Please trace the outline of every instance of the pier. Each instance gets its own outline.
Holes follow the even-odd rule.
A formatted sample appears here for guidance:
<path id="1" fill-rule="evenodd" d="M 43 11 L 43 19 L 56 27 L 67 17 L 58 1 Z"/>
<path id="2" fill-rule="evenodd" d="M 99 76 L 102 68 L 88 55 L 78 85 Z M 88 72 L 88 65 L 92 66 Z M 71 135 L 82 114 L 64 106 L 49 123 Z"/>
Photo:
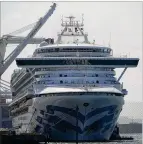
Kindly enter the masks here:
<path id="1" fill-rule="evenodd" d="M 49 138 L 43 135 L 37 134 L 24 134 L 16 135 L 14 131 L 13 132 L 7 129 L 4 129 L 0 131 L 0 144 L 40 144 L 42 142 L 46 144 L 46 143 L 51 142 L 61 142 L 76 143 L 76 144 L 82 142 L 103 142 L 107 143 L 112 142 L 121 142 L 126 140 L 127 141 L 131 141 L 135 139 L 132 137 L 119 137 L 113 138 L 109 140 L 95 141 L 88 141 L 90 140 L 86 141 L 85 140 L 83 141 L 78 141 L 78 139 L 71 141 L 59 141 L 52 139 Z"/>

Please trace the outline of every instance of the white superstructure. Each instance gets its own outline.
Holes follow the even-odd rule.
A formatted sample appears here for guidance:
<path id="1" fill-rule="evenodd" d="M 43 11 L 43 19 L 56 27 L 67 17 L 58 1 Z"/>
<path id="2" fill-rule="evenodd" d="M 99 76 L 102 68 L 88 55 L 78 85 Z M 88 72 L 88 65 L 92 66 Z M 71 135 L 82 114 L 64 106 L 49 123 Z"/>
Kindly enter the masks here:
<path id="1" fill-rule="evenodd" d="M 16 61 L 17 65 L 22 68 L 14 71 L 11 80 L 11 85 L 13 100 L 11 104 L 11 113 L 13 116 L 13 125 L 16 129 L 16 133 L 41 133 L 47 135 L 52 139 L 58 141 L 73 141 L 77 140 L 82 141 L 108 140 L 109 139 L 113 131 L 124 103 L 124 97 L 127 93 L 126 89 L 123 89 L 123 85 L 119 81 L 127 67 L 136 67 L 139 60 L 138 58 L 119 58 L 113 57 L 111 47 L 100 46 L 89 42 L 88 35 L 84 33 L 83 22 L 82 23 L 75 21 L 73 16 L 68 17 L 69 21 L 62 21 L 62 26 L 63 28 L 60 34 L 58 34 L 58 38 L 56 42 L 52 39 L 49 38 L 42 42 L 33 54 L 32 58 L 17 58 Z M 115 68 L 125 68 L 118 80 L 115 76 Z M 65 42 L 65 37 L 69 37 L 72 41 Z"/>

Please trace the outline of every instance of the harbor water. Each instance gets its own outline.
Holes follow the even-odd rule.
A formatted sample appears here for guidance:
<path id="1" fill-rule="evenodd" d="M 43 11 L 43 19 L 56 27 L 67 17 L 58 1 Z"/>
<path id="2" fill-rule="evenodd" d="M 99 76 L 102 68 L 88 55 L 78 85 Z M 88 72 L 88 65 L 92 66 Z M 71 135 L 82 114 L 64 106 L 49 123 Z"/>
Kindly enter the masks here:
<path id="1" fill-rule="evenodd" d="M 142 134 L 123 134 L 120 136 L 127 137 L 132 137 L 135 139 L 133 140 L 126 140 L 120 141 L 108 142 L 104 142 L 90 143 L 84 142 L 86 143 L 78 143 L 81 144 L 142 144 Z M 67 143 L 46 143 L 49 144 L 69 144 Z M 69 143 L 72 144 L 76 144 L 74 143 Z"/>

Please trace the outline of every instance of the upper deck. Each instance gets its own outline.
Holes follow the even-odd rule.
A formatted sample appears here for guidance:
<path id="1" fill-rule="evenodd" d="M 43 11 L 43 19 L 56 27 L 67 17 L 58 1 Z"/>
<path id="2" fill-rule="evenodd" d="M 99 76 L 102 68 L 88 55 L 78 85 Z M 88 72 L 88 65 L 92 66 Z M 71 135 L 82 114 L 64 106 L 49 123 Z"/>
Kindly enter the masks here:
<path id="1" fill-rule="evenodd" d="M 81 43 L 77 44 L 71 43 L 73 44 L 57 44 L 49 45 L 45 45 L 41 47 L 38 47 L 35 51 L 33 57 L 78 57 L 76 56 L 81 57 L 86 57 L 90 56 L 95 57 L 103 57 L 112 56 L 112 52 L 113 53 L 111 48 L 103 46 L 92 44 Z"/>

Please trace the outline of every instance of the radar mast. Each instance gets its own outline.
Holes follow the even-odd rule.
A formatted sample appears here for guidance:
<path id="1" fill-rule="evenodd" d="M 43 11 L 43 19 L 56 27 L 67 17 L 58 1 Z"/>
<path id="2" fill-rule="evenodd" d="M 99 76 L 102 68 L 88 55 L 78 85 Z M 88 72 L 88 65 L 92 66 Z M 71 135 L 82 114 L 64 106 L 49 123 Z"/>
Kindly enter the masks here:
<path id="1" fill-rule="evenodd" d="M 84 43 L 89 43 L 88 39 L 87 35 L 88 36 L 87 32 L 85 35 L 84 31 L 83 16 L 82 18 L 82 22 L 78 21 L 76 21 L 74 16 L 70 15 L 72 16 L 64 17 L 68 19 L 67 21 L 64 21 L 62 17 L 62 21 L 61 26 L 63 27 L 63 31 L 62 29 L 61 33 L 58 34 L 58 37 L 57 44 L 60 43 L 61 43 L 61 38 L 65 36 L 69 36 L 70 38 L 70 36 L 74 37 L 72 36 L 84 37 Z"/>

